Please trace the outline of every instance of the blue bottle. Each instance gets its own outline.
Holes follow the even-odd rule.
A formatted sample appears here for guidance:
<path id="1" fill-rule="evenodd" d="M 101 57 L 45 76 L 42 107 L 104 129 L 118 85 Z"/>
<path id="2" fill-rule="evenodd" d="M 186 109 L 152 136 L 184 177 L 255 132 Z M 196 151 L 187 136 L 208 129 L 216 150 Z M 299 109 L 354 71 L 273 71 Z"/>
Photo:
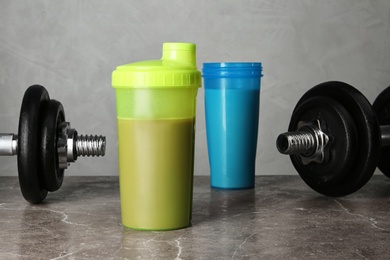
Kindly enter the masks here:
<path id="1" fill-rule="evenodd" d="M 225 63 L 204 63 L 202 72 L 204 81 L 205 96 L 206 129 L 210 171 L 211 185 L 214 188 L 225 189 L 248 189 L 254 187 L 255 167 L 257 143 L 259 115 L 260 81 L 262 74 L 262 67 L 261 63 L 242 62 L 229 62 Z"/>

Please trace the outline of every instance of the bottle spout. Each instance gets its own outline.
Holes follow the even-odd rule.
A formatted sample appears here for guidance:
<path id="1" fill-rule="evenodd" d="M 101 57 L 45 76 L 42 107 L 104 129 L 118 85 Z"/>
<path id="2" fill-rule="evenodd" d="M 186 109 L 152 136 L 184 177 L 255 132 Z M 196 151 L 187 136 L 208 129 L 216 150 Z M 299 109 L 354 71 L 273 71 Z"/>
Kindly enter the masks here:
<path id="1" fill-rule="evenodd" d="M 191 43 L 164 43 L 163 46 L 162 61 L 167 61 L 179 63 L 180 63 L 182 67 L 183 65 L 188 67 L 195 68 L 196 68 L 196 45 Z"/>

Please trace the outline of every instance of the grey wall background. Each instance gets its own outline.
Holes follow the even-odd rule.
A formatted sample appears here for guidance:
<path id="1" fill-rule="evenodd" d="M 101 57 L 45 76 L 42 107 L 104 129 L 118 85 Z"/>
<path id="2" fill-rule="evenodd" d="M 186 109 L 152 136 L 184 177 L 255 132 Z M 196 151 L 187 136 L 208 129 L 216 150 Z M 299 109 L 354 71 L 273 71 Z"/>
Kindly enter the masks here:
<path id="1" fill-rule="evenodd" d="M 160 58 L 162 43 L 170 41 L 192 42 L 197 44 L 197 61 L 199 70 L 205 61 L 263 61 L 264 73 L 262 80 L 260 123 L 257 162 L 257 174 L 296 174 L 288 157 L 279 155 L 275 147 L 275 140 L 278 134 L 286 130 L 293 107 L 303 93 L 316 84 L 330 80 L 344 81 L 358 88 L 372 102 L 381 90 L 390 84 L 390 0 L 281 0 L 195 0 L 187 1 L 175 0 L 145 1 L 127 0 L 94 1 L 24 0 L 0 0 L 0 132 L 16 132 L 22 96 L 27 87 L 36 83 L 44 85 L 49 91 L 51 97 L 63 103 L 68 121 L 81 133 L 99 133 L 107 136 L 107 155 L 101 159 L 81 158 L 67 170 L 67 175 L 117 175 L 117 145 L 114 91 L 111 87 L 111 73 L 118 65 L 143 60 Z M 195 175 L 209 175 L 205 131 L 203 93 L 202 88 L 198 95 L 195 167 Z M 0 157 L 0 175 L 17 175 L 16 157 Z"/>

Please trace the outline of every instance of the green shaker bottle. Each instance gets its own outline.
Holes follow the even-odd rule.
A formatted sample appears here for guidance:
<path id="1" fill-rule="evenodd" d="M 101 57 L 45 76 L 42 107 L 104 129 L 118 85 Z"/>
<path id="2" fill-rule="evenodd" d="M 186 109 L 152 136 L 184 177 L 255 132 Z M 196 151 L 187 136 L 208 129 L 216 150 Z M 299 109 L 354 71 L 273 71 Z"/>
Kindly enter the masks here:
<path id="1" fill-rule="evenodd" d="M 194 155 L 194 147 L 196 100 L 198 89 L 201 85 L 201 74 L 196 67 L 196 45 L 189 43 L 164 43 L 162 56 L 161 60 L 144 61 L 118 66 L 112 75 L 112 85 L 116 92 L 116 101 L 118 136 L 120 192 L 122 222 L 125 227 L 142 230 L 169 230 L 187 227 L 190 223 L 192 210 L 192 198 Z"/>

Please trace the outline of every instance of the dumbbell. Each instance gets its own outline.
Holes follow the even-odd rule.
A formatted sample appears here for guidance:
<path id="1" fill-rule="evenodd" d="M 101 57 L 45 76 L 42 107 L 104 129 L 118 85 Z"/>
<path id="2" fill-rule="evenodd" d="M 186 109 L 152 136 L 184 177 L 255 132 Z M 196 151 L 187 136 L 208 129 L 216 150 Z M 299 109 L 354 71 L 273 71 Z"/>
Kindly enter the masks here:
<path id="1" fill-rule="evenodd" d="M 293 165 L 306 184 L 316 191 L 324 195 L 334 197 L 343 196 L 353 193 L 365 185 L 372 176 L 377 166 L 386 175 L 390 178 L 390 87 L 384 90 L 377 98 L 372 106 L 362 93 L 355 88 L 343 82 L 332 81 L 320 84 L 307 91 L 299 100 L 293 111 L 288 128 L 288 132 L 280 134 L 277 138 L 276 145 L 280 153 L 289 155 Z"/>
<path id="2" fill-rule="evenodd" d="M 106 141 L 104 136 L 78 135 L 77 131 L 70 127 L 70 123 L 65 121 L 65 113 L 62 104 L 58 101 L 50 98 L 48 92 L 43 86 L 37 85 L 33 85 L 26 90 L 22 102 L 19 121 L 18 134 L 0 134 L 0 155 L 17 155 L 17 159 L 19 182 L 23 197 L 30 203 L 35 204 L 42 202 L 46 197 L 49 192 L 53 192 L 59 189 L 62 184 L 65 170 L 71 163 L 76 161 L 78 156 L 104 156 L 105 152 Z"/>

